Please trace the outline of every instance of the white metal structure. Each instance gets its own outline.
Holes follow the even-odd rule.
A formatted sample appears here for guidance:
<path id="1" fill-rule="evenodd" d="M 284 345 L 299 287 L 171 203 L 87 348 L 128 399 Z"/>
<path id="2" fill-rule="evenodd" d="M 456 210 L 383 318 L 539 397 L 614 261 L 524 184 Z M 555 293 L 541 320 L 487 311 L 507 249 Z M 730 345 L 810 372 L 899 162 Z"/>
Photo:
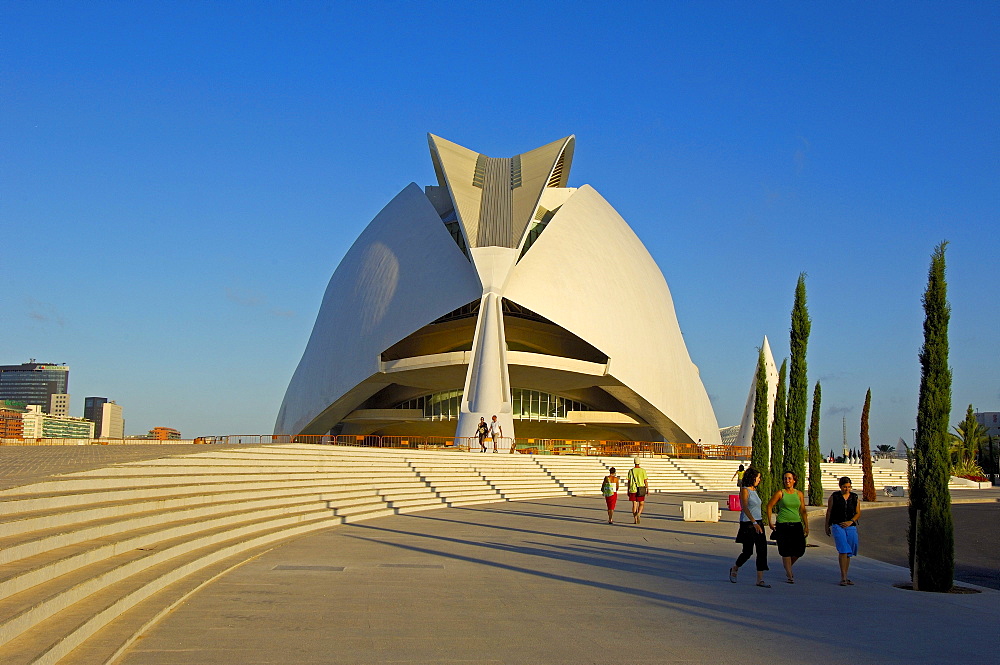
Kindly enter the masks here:
<path id="1" fill-rule="evenodd" d="M 770 436 L 774 418 L 774 406 L 777 395 L 778 372 L 767 337 L 765 335 L 762 342 L 764 358 L 765 375 L 767 387 L 767 414 L 768 432 Z M 756 399 L 757 364 L 755 364 L 748 397 L 742 417 L 735 445 L 751 447 L 754 429 L 754 410 Z"/>
<path id="2" fill-rule="evenodd" d="M 509 159 L 491 158 L 429 134 L 430 152 L 439 184 L 430 187 L 406 186 L 371 222 L 345 256 L 330 280 L 309 342 L 287 390 L 275 427 L 275 434 L 351 434 L 472 436 L 480 418 L 496 415 L 505 436 L 531 437 L 720 443 L 718 425 L 704 386 L 684 344 L 667 284 L 655 262 L 626 222 L 591 186 L 567 187 L 575 141 L 571 136 Z"/>

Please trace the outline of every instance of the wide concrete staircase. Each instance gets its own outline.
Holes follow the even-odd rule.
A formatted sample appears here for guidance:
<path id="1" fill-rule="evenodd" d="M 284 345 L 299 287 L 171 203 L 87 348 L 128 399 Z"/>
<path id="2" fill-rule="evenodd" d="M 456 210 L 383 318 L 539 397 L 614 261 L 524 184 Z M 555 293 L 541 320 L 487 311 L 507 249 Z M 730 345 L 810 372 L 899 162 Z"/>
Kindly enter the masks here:
<path id="1" fill-rule="evenodd" d="M 560 455 L 538 455 L 533 458 L 539 466 L 568 494 L 574 496 L 600 495 L 603 478 L 608 475 L 611 466 L 616 466 L 620 469 L 625 469 L 624 460 L 620 459 L 614 461 L 609 458 L 585 457 L 579 457 Z"/>
<path id="2" fill-rule="evenodd" d="M 729 460 L 712 460 L 672 459 L 671 461 L 689 478 L 696 487 L 695 491 L 727 491 L 731 493 L 738 493 L 737 485 L 734 475 L 741 463 L 745 466 L 749 466 L 749 461 Z"/>
<path id="3" fill-rule="evenodd" d="M 623 479 L 632 464 L 628 458 L 508 455 L 287 444 L 217 450 L 124 464 L 64 475 L 37 483 L 0 491 L 0 664 L 11 665 L 34 663 L 111 663 L 138 635 L 202 586 L 286 539 L 349 522 L 414 511 L 545 497 L 599 495 L 601 480 L 614 465 Z M 736 463 L 698 460 L 643 459 L 653 491 L 705 491 L 731 488 Z"/>

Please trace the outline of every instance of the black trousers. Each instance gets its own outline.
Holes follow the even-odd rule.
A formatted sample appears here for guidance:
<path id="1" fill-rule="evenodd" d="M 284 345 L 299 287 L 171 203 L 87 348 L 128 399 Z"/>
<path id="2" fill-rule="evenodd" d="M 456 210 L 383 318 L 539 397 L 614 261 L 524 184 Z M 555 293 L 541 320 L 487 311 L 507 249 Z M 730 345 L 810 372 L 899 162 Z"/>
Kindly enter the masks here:
<path id="1" fill-rule="evenodd" d="M 761 532 L 759 533 L 751 527 L 752 522 L 747 522 L 741 523 L 741 531 L 739 535 L 739 541 L 743 546 L 743 550 L 736 561 L 736 567 L 740 567 L 749 560 L 755 547 L 757 552 L 756 561 L 756 570 L 761 571 L 765 571 L 769 570 L 767 563 L 767 539 L 764 530 L 764 526 L 762 520 L 756 523 L 761 526 Z"/>

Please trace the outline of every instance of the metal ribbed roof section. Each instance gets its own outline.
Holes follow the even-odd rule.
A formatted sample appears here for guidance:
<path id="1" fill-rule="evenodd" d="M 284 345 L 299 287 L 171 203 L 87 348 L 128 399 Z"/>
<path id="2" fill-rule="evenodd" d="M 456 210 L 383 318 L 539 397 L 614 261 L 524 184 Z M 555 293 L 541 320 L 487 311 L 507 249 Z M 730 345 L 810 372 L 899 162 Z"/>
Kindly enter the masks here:
<path id="1" fill-rule="evenodd" d="M 469 247 L 496 247 L 516 248 L 520 246 L 530 222 L 534 215 L 542 192 L 547 187 L 566 187 L 576 138 L 570 136 L 510 158 L 492 158 L 433 135 L 428 135 L 430 150 L 439 185 L 445 188 L 451 197 Z"/>

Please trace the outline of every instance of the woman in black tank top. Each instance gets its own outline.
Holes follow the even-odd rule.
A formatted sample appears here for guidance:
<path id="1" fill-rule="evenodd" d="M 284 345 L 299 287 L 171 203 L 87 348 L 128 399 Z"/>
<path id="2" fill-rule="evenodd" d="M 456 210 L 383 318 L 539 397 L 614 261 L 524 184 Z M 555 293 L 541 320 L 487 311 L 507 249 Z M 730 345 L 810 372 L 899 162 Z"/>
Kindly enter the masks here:
<path id="1" fill-rule="evenodd" d="M 857 494 L 852 492 L 852 484 L 850 478 L 845 476 L 839 479 L 840 491 L 832 493 L 828 501 L 826 516 L 826 534 L 833 537 L 837 550 L 841 576 L 840 586 L 850 586 L 854 584 L 848 577 L 850 558 L 856 555 L 858 550 L 858 538 L 856 525 L 860 517 L 860 502 Z"/>

